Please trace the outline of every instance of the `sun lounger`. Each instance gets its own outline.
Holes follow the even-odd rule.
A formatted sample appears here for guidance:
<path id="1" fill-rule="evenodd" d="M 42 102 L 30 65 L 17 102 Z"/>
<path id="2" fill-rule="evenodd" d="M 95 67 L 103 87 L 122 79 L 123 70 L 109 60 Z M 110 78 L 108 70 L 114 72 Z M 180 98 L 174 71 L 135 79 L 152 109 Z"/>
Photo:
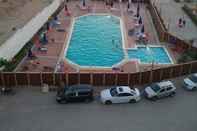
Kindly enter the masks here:
<path id="1" fill-rule="evenodd" d="M 58 32 L 65 32 L 66 30 L 62 28 L 56 29 Z"/>
<path id="2" fill-rule="evenodd" d="M 47 53 L 48 49 L 45 47 L 38 47 L 38 51 L 42 53 Z"/>

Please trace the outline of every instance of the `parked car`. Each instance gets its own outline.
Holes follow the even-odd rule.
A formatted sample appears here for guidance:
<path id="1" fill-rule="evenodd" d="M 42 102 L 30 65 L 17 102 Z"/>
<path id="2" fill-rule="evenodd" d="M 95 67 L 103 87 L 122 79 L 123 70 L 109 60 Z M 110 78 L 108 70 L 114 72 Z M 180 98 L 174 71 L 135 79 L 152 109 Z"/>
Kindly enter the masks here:
<path id="1" fill-rule="evenodd" d="M 186 89 L 190 90 L 194 90 L 197 89 L 197 73 L 193 74 L 184 79 L 184 84 L 183 85 Z"/>
<path id="2" fill-rule="evenodd" d="M 63 91 L 60 91 L 57 93 L 56 100 L 58 103 L 76 102 L 88 101 L 92 101 L 93 99 L 93 87 L 89 85 L 72 85 L 74 86 L 66 87 L 65 87 Z"/>
<path id="3" fill-rule="evenodd" d="M 137 88 L 133 89 L 129 88 L 131 87 L 125 86 L 116 86 L 118 87 L 113 87 L 108 89 L 102 90 L 100 94 L 101 98 L 101 102 L 105 104 L 120 103 L 132 103 L 136 102 L 140 100 L 140 93 L 138 89 Z"/>
<path id="4" fill-rule="evenodd" d="M 149 99 L 156 100 L 163 97 L 170 96 L 174 96 L 176 92 L 175 93 L 176 88 L 172 82 L 170 81 L 165 81 L 161 82 L 152 84 L 149 86 L 145 88 L 144 93 L 145 97 Z"/>

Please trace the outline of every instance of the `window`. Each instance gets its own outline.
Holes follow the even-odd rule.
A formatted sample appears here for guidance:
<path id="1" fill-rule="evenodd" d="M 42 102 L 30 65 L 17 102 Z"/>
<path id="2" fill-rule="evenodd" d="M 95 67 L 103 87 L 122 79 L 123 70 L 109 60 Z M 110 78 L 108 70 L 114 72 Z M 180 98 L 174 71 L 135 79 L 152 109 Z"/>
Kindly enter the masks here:
<path id="1" fill-rule="evenodd" d="M 161 93 L 165 92 L 165 89 L 161 89 L 160 92 Z"/>
<path id="2" fill-rule="evenodd" d="M 116 96 L 118 94 L 116 88 L 114 87 L 115 88 L 111 88 L 110 91 L 111 96 Z"/>
<path id="3" fill-rule="evenodd" d="M 132 94 L 128 93 L 121 93 L 117 96 L 123 97 L 126 96 L 132 96 Z"/>
<path id="4" fill-rule="evenodd" d="M 195 83 L 197 83 L 197 77 L 193 75 L 188 78 Z"/>
<path id="5" fill-rule="evenodd" d="M 158 92 L 160 89 L 160 87 L 156 84 L 152 84 L 151 87 L 155 92 Z"/>
<path id="6" fill-rule="evenodd" d="M 68 95 L 66 96 L 73 97 L 74 97 L 76 93 L 75 92 L 71 92 L 66 94 Z"/>
<path id="7" fill-rule="evenodd" d="M 86 92 L 78 92 L 78 95 L 81 96 L 86 96 L 90 93 Z"/>
<path id="8" fill-rule="evenodd" d="M 121 92 L 123 92 L 123 89 L 120 87 L 117 89 Z"/>
<path id="9" fill-rule="evenodd" d="M 167 87 L 166 90 L 168 91 L 172 89 L 172 87 Z"/>
<path id="10" fill-rule="evenodd" d="M 132 96 L 137 93 L 135 91 L 131 91 L 131 96 Z"/>

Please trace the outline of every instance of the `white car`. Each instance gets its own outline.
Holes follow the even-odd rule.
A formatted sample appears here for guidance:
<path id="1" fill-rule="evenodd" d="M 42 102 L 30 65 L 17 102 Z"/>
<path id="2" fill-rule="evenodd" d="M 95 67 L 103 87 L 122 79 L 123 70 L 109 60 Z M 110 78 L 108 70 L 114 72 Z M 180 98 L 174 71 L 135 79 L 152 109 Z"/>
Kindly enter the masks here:
<path id="1" fill-rule="evenodd" d="M 132 89 L 128 86 L 116 86 L 118 87 L 113 87 L 108 89 L 102 90 L 100 94 L 101 98 L 101 102 L 105 104 L 120 103 L 134 103 L 140 100 L 140 93 L 138 89 L 137 88 L 133 89 Z"/>
<path id="2" fill-rule="evenodd" d="M 145 97 L 149 99 L 156 100 L 156 99 L 168 96 L 174 96 L 176 92 L 175 93 L 176 88 L 171 81 L 162 81 L 164 82 L 155 83 L 145 88 L 144 93 Z"/>
<path id="3" fill-rule="evenodd" d="M 189 90 L 192 90 L 197 89 L 197 73 L 196 73 L 194 74 L 193 74 L 188 77 L 184 79 L 184 87 Z"/>

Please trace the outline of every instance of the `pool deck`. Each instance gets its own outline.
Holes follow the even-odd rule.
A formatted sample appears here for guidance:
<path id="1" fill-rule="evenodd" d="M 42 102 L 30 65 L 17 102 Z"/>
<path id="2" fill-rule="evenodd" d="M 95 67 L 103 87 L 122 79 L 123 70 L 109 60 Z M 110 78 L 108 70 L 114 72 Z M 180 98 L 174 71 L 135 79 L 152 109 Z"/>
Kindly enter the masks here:
<path id="1" fill-rule="evenodd" d="M 126 7 L 127 7 L 126 3 L 122 4 L 118 3 L 114 3 L 114 8 L 110 9 L 106 6 L 104 2 L 100 1 L 90 1 L 87 3 L 90 8 L 89 10 L 84 10 L 79 7 L 80 1 L 72 1 L 67 4 L 69 12 L 71 12 L 71 16 L 65 16 L 65 13 L 63 9 L 58 15 L 58 18 L 61 23 L 56 29 L 54 28 L 47 32 L 48 43 L 44 46 L 48 49 L 45 53 L 38 50 L 36 46 L 38 43 L 33 47 L 33 53 L 35 54 L 36 58 L 32 60 L 25 58 L 17 67 L 16 71 L 39 72 L 57 72 L 55 71 L 64 72 L 115 72 L 111 69 L 91 69 L 93 68 L 85 69 L 80 69 L 72 65 L 67 61 L 63 59 L 65 48 L 66 48 L 72 21 L 74 17 L 84 15 L 90 13 L 106 13 L 114 15 L 120 17 L 123 21 L 125 40 L 125 48 L 136 48 L 136 37 L 128 35 L 128 30 L 133 29 L 136 23 L 133 17 L 134 14 L 127 12 Z M 155 30 L 149 13 L 144 5 L 142 3 L 141 8 L 141 14 L 143 18 L 145 27 L 145 31 L 148 35 L 149 42 L 155 44 L 159 44 L 158 38 Z M 118 66 L 123 72 L 134 72 L 139 71 L 139 63 L 134 60 L 132 61 L 128 61 L 123 63 Z M 131 7 L 131 10 L 136 11 L 137 4 L 133 4 Z M 57 28 L 66 30 L 62 32 L 56 30 Z M 61 63 L 61 67 L 60 64 L 58 64 Z"/>
<path id="2" fill-rule="evenodd" d="M 164 23 L 168 26 L 168 30 L 171 34 L 175 35 L 181 39 L 184 40 L 188 41 L 194 39 L 194 40 L 197 39 L 197 27 L 192 21 L 188 15 L 184 12 L 182 8 L 184 5 L 185 4 L 195 4 L 195 1 L 197 4 L 197 1 L 195 0 L 194 1 L 190 3 L 180 2 L 176 2 L 173 0 L 157 0 L 156 5 L 156 6 L 161 13 L 160 12 L 162 19 L 163 17 Z M 183 16 L 186 21 L 186 23 L 185 27 L 180 28 L 178 25 L 178 22 L 179 18 L 183 18 Z"/>

